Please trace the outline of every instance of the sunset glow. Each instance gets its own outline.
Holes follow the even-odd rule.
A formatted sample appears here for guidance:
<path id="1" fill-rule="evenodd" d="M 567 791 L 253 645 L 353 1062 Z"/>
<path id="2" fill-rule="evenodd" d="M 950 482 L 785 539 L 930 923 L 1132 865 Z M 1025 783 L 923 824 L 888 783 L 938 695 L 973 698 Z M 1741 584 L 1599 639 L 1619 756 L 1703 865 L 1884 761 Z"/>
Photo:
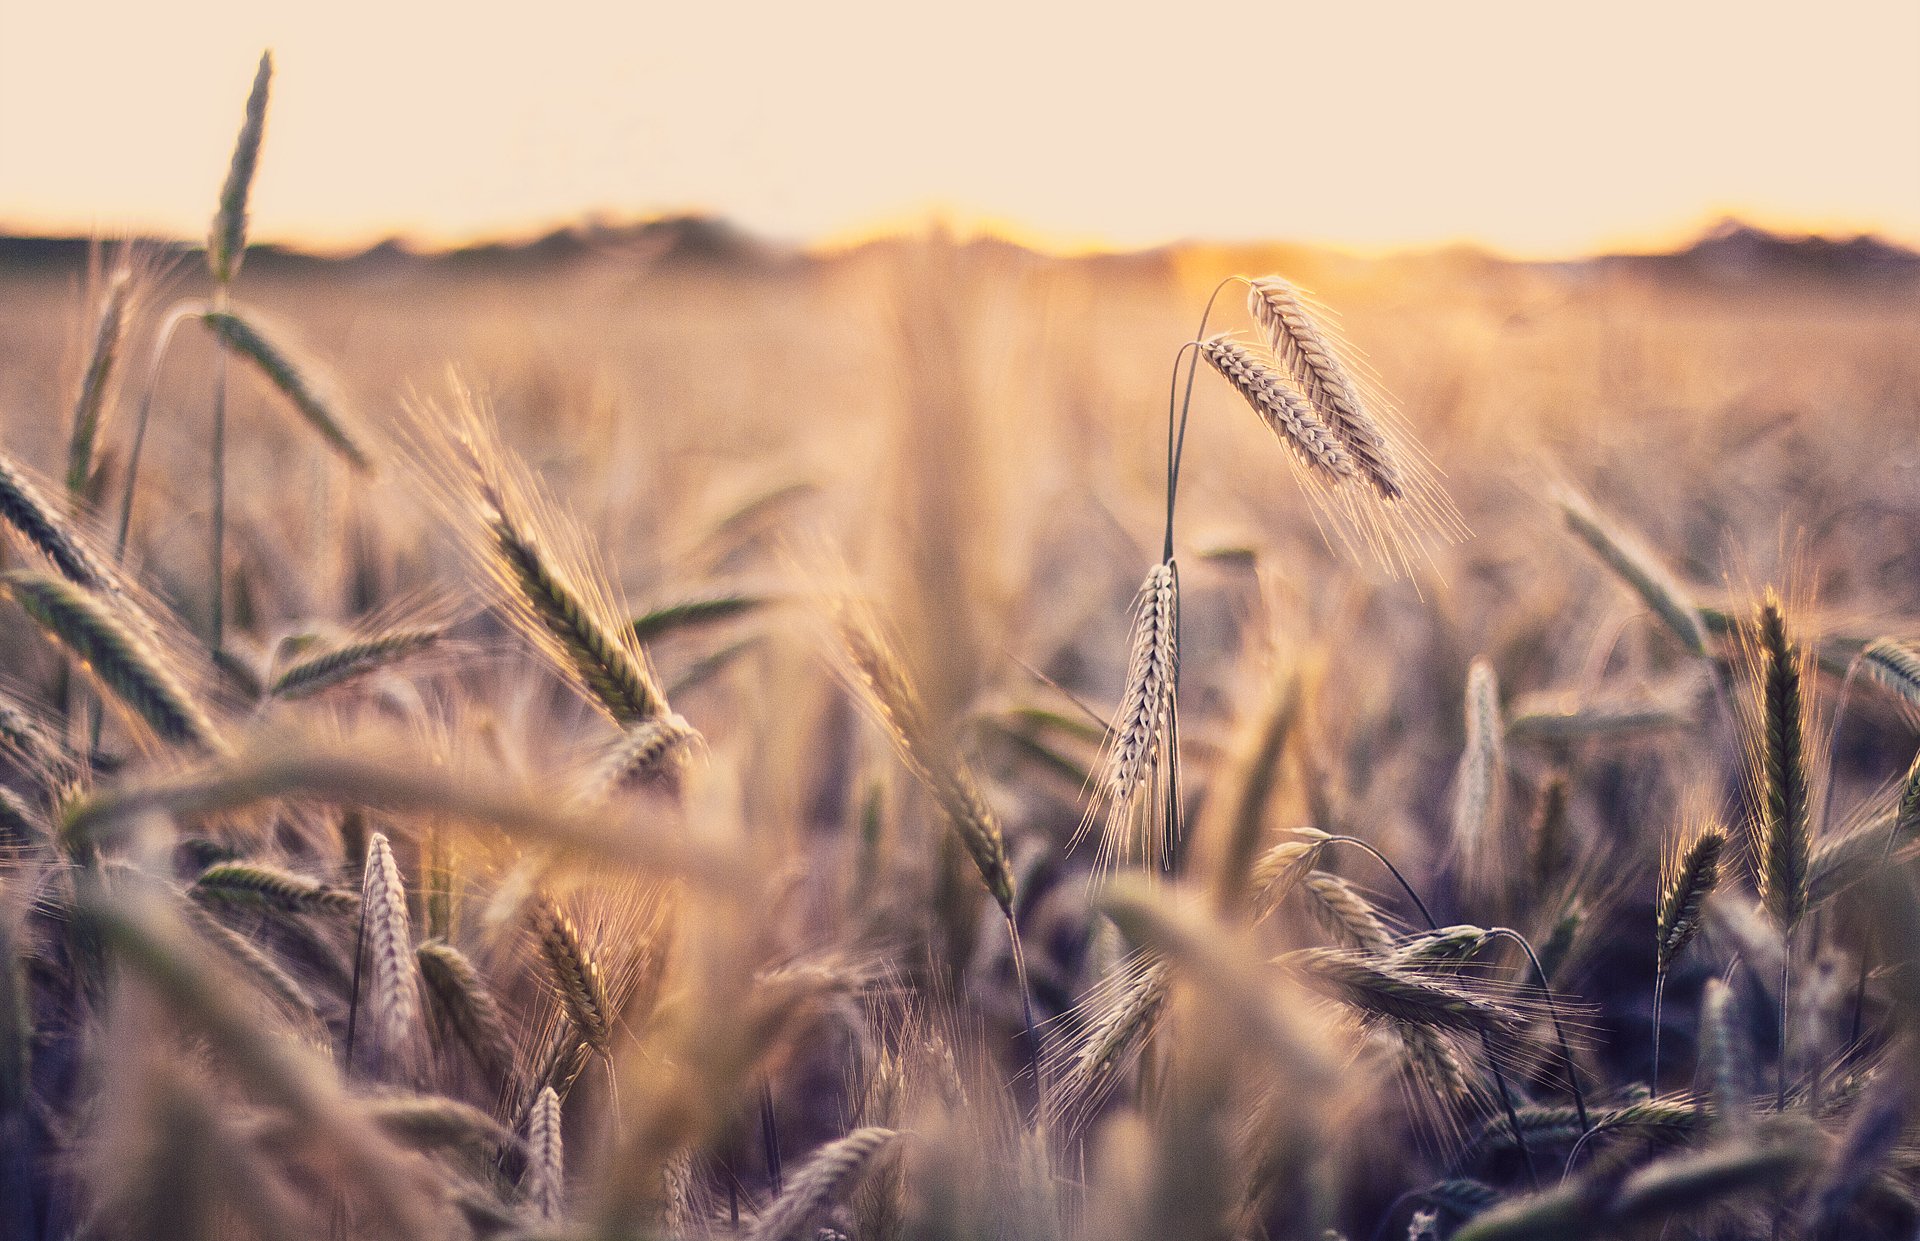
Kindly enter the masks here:
<path id="1" fill-rule="evenodd" d="M 261 239 L 354 246 L 395 233 L 434 243 L 531 232 L 596 211 L 622 220 L 688 210 L 716 212 L 776 238 L 828 242 L 934 216 L 1031 236 L 1067 250 L 1188 238 L 1294 238 L 1370 250 L 1471 240 L 1524 256 L 1666 244 L 1727 213 L 1780 229 L 1881 232 L 1920 241 L 1920 7 L 1898 0 L 1680 5 L 1634 0 L 1597 10 L 1525 3 L 1298 5 L 1233 0 L 1182 18 L 1109 6 L 991 2 L 934 9 L 875 2 L 734 7 L 631 5 L 572 0 L 543 8 L 355 1 L 321 5 L 192 0 L 153 6 L 9 5 L 0 21 L 0 225 L 16 231 L 201 233 L 258 50 L 271 46 L 278 64 L 269 141 L 254 204 Z"/>

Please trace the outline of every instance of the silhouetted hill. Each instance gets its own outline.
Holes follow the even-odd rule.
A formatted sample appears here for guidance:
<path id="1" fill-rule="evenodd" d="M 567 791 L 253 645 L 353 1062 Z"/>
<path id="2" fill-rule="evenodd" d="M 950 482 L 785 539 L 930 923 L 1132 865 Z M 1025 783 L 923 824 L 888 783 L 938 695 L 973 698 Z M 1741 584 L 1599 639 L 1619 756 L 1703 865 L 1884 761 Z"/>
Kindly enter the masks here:
<path id="1" fill-rule="evenodd" d="M 1881 284 L 1920 280 L 1920 254 L 1870 234 L 1843 238 L 1773 233 L 1729 218 L 1684 248 L 1667 253 L 1619 254 L 1541 265 L 1518 262 L 1470 247 L 1457 246 L 1364 260 L 1334 250 L 1291 243 L 1215 243 L 1194 241 L 1144 250 L 1084 256 L 1075 260 L 1116 274 L 1156 275 L 1188 259 L 1251 271 L 1284 271 L 1310 285 L 1328 277 L 1350 279 L 1364 272 L 1412 271 L 1465 278 L 1531 266 L 1627 272 L 1647 278 L 1721 285 L 1788 278 Z M 249 269 L 298 274 L 310 271 L 511 273 L 556 270 L 583 264 L 766 270 L 812 262 L 843 262 L 914 243 L 914 238 L 883 238 L 821 256 L 765 240 L 717 217 L 687 215 L 630 224 L 589 220 L 528 239 L 493 241 L 440 251 L 424 251 L 395 238 L 350 255 L 318 255 L 272 245 L 254 247 L 247 260 Z M 85 237 L 0 236 L 0 270 L 67 271 L 84 267 L 93 242 Z M 984 250 L 1035 257 L 1033 252 L 1005 238 L 982 237 L 967 244 Z M 201 249 L 192 243 L 158 241 L 149 243 L 181 259 L 196 259 Z"/>
<path id="2" fill-rule="evenodd" d="M 1920 254 L 1870 234 L 1839 238 L 1816 235 L 1786 235 L 1758 228 L 1733 219 L 1725 219 L 1708 230 L 1694 243 L 1673 253 L 1605 256 L 1593 261 L 1607 266 L 1633 269 L 1664 278 L 1696 279 L 1720 283 L 1799 277 L 1838 281 L 1902 281 L 1920 278 Z"/>

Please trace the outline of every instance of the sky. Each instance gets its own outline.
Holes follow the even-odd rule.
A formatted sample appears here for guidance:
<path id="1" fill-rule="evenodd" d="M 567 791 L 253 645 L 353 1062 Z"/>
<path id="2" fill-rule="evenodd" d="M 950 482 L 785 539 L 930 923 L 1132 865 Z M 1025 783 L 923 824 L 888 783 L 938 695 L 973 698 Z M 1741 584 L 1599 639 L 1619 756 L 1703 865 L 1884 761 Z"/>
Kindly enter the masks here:
<path id="1" fill-rule="evenodd" d="M 716 212 L 778 239 L 831 243 L 938 218 L 1068 249 L 1151 245 L 1179 239 L 1308 241 L 1370 252 L 1468 241 L 1527 258 L 1673 243 L 1728 213 L 1785 230 L 1882 233 L 1920 244 L 1920 0 L 1505 2 L 1217 0 L 1206 6 L 1048 0 L 742 0 L 664 5 L 652 0 L 432 0 L 0 0 L 0 229 L 203 236 L 260 50 L 272 47 L 277 70 L 253 208 L 256 239 L 349 247 L 397 234 L 434 245 L 525 234 L 596 213 L 624 221 L 689 210 Z"/>

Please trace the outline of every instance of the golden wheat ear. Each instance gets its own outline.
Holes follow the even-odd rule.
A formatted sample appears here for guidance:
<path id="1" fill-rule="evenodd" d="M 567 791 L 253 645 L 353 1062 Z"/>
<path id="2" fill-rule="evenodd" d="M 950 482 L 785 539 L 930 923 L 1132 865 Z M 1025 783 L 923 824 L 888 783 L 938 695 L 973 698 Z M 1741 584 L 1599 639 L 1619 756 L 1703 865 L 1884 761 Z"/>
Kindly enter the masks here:
<path id="1" fill-rule="evenodd" d="M 471 391 L 456 382 L 452 401 L 442 404 L 415 402 L 408 408 L 407 445 L 414 463 L 429 484 L 431 497 L 457 535 L 463 552 L 495 608 L 581 696 L 625 730 L 671 710 L 618 595 L 580 528 L 564 515 L 519 459 L 508 451 L 489 412 Z"/>
<path id="2" fill-rule="evenodd" d="M 1176 565 L 1170 559 L 1151 568 L 1136 597 L 1126 683 L 1107 736 L 1095 796 L 1071 842 L 1077 846 L 1100 820 L 1100 839 L 1096 854 L 1096 871 L 1157 861 L 1163 868 L 1169 863 L 1173 832 L 1177 831 L 1177 808 L 1168 806 L 1168 796 L 1177 786 L 1177 706 L 1179 606 L 1179 583 Z"/>

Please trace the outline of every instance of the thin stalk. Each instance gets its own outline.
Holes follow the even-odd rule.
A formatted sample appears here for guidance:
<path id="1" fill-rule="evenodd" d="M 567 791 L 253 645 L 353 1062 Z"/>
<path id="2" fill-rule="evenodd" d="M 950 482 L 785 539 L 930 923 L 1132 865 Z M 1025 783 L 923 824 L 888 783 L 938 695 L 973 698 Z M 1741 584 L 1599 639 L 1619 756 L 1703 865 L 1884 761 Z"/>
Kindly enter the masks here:
<path id="1" fill-rule="evenodd" d="M 122 495 L 115 545 L 115 563 L 123 562 L 129 536 L 131 515 L 141 458 L 152 406 L 163 362 L 173 335 L 181 323 L 202 313 L 204 307 L 196 303 L 183 303 L 171 309 L 156 335 L 141 401 L 135 422 Z"/>
<path id="2" fill-rule="evenodd" d="M 1023 948 L 1013 913 L 1009 909 L 1005 914 L 1011 949 L 1011 956 L 1016 976 L 1016 984 L 1021 996 L 1023 1031 L 1035 1090 L 1036 1106 L 1034 1115 L 1037 1122 L 1041 1114 L 1040 1103 L 1045 1099 L 1045 1082 L 1043 1078 L 1038 1029 L 1032 1010 L 1031 994 Z"/>
<path id="3" fill-rule="evenodd" d="M 1787 1082 L 1788 1063 L 1789 1007 L 1791 972 L 1791 932 L 1783 936 L 1784 946 L 1781 980 L 1781 991 L 1779 1021 L 1779 1040 L 1777 1074 L 1776 1110 L 1784 1110 Z"/>
<path id="4" fill-rule="evenodd" d="M 1656 973 L 1653 995 L 1652 1024 L 1652 1060 L 1649 1098 L 1657 1100 L 1660 1086 L 1661 1036 L 1661 1020 L 1666 977 L 1666 970 L 1660 969 Z"/>
<path id="5" fill-rule="evenodd" d="M 1537 955 L 1526 937 L 1510 927 L 1489 928 L 1489 933 L 1509 940 L 1519 946 L 1527 958 L 1536 977 L 1553 1027 L 1583 1137 L 1590 1128 L 1590 1124 L 1583 1091 L 1579 1083 L 1575 1064 L 1562 1025 L 1553 993 Z"/>
<path id="6" fill-rule="evenodd" d="M 762 1079 L 759 1104 L 764 1156 L 768 1174 L 772 1200 L 778 1200 L 784 1192 L 781 1153 L 775 1118 L 772 1092 L 770 1079 Z"/>
<path id="7" fill-rule="evenodd" d="M 222 648 L 224 621 L 224 574 L 227 393 L 227 345 L 221 340 L 217 346 L 211 444 L 211 479 L 212 501 L 210 540 L 210 591 L 209 653 L 217 656 Z M 216 288 L 215 311 L 225 311 L 229 289 L 224 283 Z"/>
<path id="8" fill-rule="evenodd" d="M 1191 349 L 1194 355 L 1189 359 L 1184 393 L 1179 403 L 1178 430 L 1176 435 L 1173 405 L 1170 393 L 1169 416 L 1169 441 L 1167 483 L 1167 508 L 1163 560 L 1170 560 L 1173 556 L 1173 520 L 1187 424 L 1199 360 L 1199 346 L 1206 336 L 1207 324 L 1219 293 L 1232 283 L 1247 283 L 1243 277 L 1231 276 L 1219 282 L 1209 296 L 1194 337 L 1177 352 L 1174 367 L 1174 384 L 1179 385 L 1179 368 L 1181 357 Z"/>

